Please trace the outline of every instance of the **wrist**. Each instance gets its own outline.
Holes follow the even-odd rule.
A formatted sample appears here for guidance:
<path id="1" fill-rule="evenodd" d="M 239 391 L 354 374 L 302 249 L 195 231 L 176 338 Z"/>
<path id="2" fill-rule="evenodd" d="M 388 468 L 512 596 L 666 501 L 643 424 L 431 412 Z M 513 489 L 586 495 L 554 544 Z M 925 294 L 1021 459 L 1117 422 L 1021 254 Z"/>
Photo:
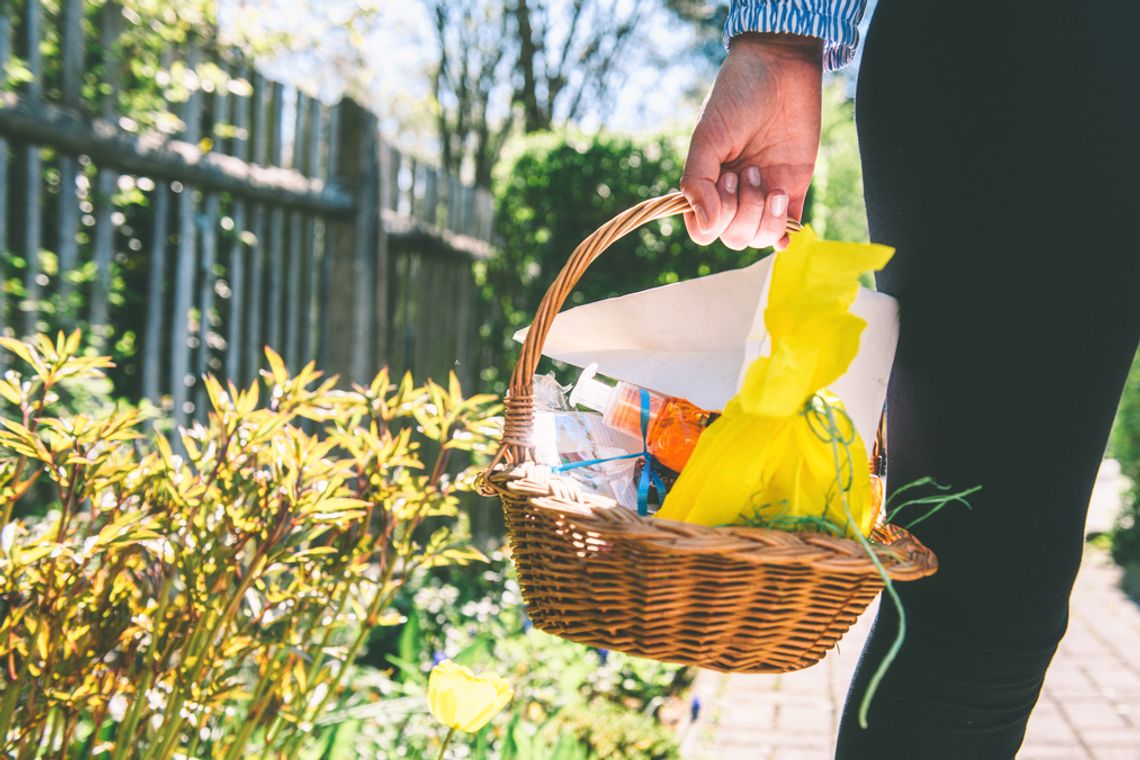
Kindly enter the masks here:
<path id="1" fill-rule="evenodd" d="M 811 63 L 818 63 L 822 70 L 824 42 L 821 38 L 810 36 L 779 32 L 746 32 L 732 37 L 729 42 L 728 54 L 746 54 L 793 59 Z"/>

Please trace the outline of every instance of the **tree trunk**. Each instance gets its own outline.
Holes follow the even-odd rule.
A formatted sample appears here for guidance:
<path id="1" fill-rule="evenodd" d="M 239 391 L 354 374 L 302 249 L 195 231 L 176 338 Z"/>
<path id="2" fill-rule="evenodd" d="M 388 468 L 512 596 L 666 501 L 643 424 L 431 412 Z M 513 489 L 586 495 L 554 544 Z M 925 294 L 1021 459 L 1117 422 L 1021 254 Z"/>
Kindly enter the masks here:
<path id="1" fill-rule="evenodd" d="M 523 79 L 523 84 L 519 99 L 522 103 L 524 115 L 524 132 L 530 133 L 550 128 L 550 117 L 538 105 L 536 68 L 537 48 L 533 35 L 528 0 L 518 0 L 516 11 L 520 47 L 518 66 Z"/>

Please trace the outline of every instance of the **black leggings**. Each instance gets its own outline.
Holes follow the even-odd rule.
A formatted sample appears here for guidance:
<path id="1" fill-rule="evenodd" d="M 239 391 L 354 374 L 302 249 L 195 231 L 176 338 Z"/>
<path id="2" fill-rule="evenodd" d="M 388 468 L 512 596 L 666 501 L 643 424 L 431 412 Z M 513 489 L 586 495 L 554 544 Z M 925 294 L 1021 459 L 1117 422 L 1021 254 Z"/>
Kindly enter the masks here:
<path id="1" fill-rule="evenodd" d="M 906 643 L 871 706 L 869 730 L 859 729 L 856 712 L 868 680 L 898 630 L 893 608 L 885 598 L 849 694 L 836 753 L 843 760 L 1005 760 L 1015 756 L 1051 658 L 1066 628 L 1068 600 L 1081 557 L 1087 504 L 1140 329 L 1140 5 L 1136 0 L 880 0 L 865 46 L 856 101 L 871 238 L 898 249 L 879 284 L 901 301 L 901 337 L 888 400 L 888 482 L 894 488 L 926 474 L 958 487 L 982 485 L 972 512 L 950 507 L 914 530 L 940 558 L 940 573 L 929 579 L 899 586 L 909 622 Z"/>

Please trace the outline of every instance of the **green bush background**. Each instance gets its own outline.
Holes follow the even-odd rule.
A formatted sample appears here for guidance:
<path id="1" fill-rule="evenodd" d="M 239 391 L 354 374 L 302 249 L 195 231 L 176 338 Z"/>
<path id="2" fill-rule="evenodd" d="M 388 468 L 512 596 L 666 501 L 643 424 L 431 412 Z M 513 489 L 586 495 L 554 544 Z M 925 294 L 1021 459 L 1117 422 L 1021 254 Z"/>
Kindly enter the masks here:
<path id="1" fill-rule="evenodd" d="M 1113 530 L 1113 553 L 1116 560 L 1130 569 L 1134 575 L 1140 575 L 1140 351 L 1133 362 L 1118 412 L 1109 446 L 1109 455 L 1118 460 L 1123 474 L 1131 481 L 1131 487 L 1126 497 L 1126 502 Z"/>

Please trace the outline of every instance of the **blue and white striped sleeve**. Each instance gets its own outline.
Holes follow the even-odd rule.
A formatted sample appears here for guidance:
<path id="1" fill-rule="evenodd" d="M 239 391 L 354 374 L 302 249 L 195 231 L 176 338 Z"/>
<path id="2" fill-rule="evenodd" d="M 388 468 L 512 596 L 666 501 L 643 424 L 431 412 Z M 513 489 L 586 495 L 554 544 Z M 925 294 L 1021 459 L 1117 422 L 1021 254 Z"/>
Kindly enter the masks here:
<path id="1" fill-rule="evenodd" d="M 858 25 L 863 15 L 867 0 L 731 0 L 729 14 L 725 25 L 724 40 L 726 48 L 732 37 L 749 32 L 780 32 L 820 38 L 824 40 L 824 65 L 826 70 L 838 69 L 853 61 L 859 40 Z"/>

